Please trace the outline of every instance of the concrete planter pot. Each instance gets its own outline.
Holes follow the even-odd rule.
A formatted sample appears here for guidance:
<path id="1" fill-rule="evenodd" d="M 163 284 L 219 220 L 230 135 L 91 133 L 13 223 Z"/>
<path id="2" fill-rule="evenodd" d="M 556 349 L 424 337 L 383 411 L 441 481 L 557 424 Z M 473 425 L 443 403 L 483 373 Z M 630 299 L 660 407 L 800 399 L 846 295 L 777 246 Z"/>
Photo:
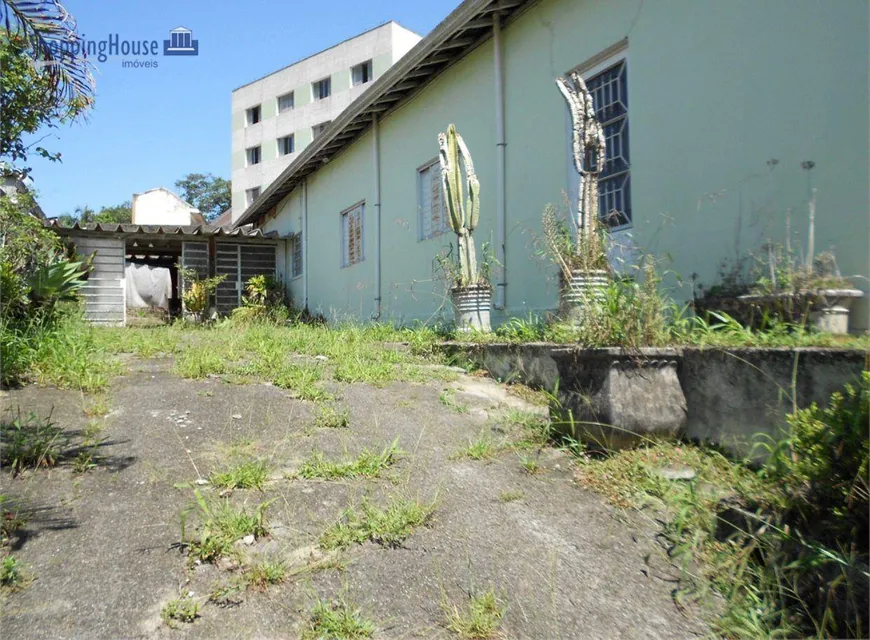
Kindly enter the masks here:
<path id="1" fill-rule="evenodd" d="M 799 323 L 808 315 L 810 320 L 818 330 L 834 334 L 847 334 L 849 327 L 849 316 L 853 302 L 864 295 L 859 289 L 819 289 L 798 292 L 762 295 L 757 294 L 740 296 L 739 301 L 750 306 L 762 314 L 766 313 L 790 322 Z"/>
<path id="2" fill-rule="evenodd" d="M 558 393 L 559 405 L 551 408 L 551 416 L 557 432 L 584 443 L 593 450 L 618 450 L 638 445 L 650 439 L 672 439 L 680 435 L 687 422 L 687 403 L 678 376 L 678 353 L 667 349 L 646 349 L 642 355 L 616 348 L 610 349 L 572 350 L 553 354 L 558 371 L 559 384 Z"/>
<path id="3" fill-rule="evenodd" d="M 456 287 L 451 290 L 451 299 L 454 305 L 456 330 L 460 332 L 466 332 L 474 330 L 487 332 L 491 330 L 490 316 L 491 308 L 491 288 L 487 285 L 476 285 L 467 287 Z"/>
<path id="4" fill-rule="evenodd" d="M 583 322 L 585 311 L 590 305 L 595 304 L 603 300 L 605 290 L 609 283 L 609 273 L 604 270 L 573 270 L 571 280 L 566 283 L 564 274 L 560 274 L 560 285 L 558 317 L 564 322 L 577 325 Z"/>

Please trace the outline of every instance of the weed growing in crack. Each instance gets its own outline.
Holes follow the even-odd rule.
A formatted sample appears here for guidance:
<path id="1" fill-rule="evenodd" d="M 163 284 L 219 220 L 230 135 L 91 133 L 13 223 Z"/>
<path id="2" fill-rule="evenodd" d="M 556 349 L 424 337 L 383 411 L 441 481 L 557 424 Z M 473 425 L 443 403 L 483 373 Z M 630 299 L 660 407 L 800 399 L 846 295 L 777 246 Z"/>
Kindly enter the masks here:
<path id="1" fill-rule="evenodd" d="M 273 562 L 264 560 L 253 565 L 245 570 L 244 575 L 245 583 L 250 587 L 263 591 L 270 585 L 278 584 L 284 581 L 287 575 L 287 569 L 283 562 Z"/>
<path id="2" fill-rule="evenodd" d="M 191 557 L 208 562 L 212 562 L 232 552 L 234 542 L 252 534 L 255 538 L 264 536 L 268 532 L 265 523 L 265 512 L 272 501 L 258 504 L 252 511 L 234 508 L 227 499 L 207 500 L 198 489 L 194 489 L 196 505 L 183 512 L 181 517 L 182 533 L 182 543 L 186 546 Z M 186 535 L 186 520 L 191 510 L 196 510 L 200 518 L 199 535 L 188 539 Z"/>
<path id="3" fill-rule="evenodd" d="M 313 423 L 315 428 L 349 428 L 349 411 L 346 409 L 339 410 L 331 406 L 323 406 L 318 410 Z"/>
<path id="4" fill-rule="evenodd" d="M 455 400 L 456 392 L 454 389 L 448 388 L 442 391 L 440 395 L 440 402 L 446 407 L 458 413 L 465 414 L 469 412 L 469 408 L 467 404 L 458 402 Z"/>
<path id="5" fill-rule="evenodd" d="M 28 468 L 46 468 L 53 467 L 62 455 L 63 446 L 68 442 L 68 438 L 61 429 L 52 422 L 50 417 L 43 419 L 33 412 L 23 418 L 20 412 L 13 418 L 4 417 L 0 422 L 0 463 L 15 475 Z"/>
<path id="6" fill-rule="evenodd" d="M 511 502 L 522 499 L 524 497 L 524 493 L 519 490 L 514 490 L 510 491 L 504 491 L 499 494 L 498 499 L 501 502 Z"/>
<path id="7" fill-rule="evenodd" d="M 309 622 L 302 634 L 302 640 L 321 640 L 325 639 L 340 640 L 353 640 L 373 637 L 377 627 L 375 623 L 365 618 L 360 609 L 348 603 L 345 598 L 335 600 L 322 600 L 313 608 Z"/>
<path id="8" fill-rule="evenodd" d="M 196 600 L 186 595 L 179 598 L 171 600 L 165 604 L 161 610 L 161 617 L 166 624 L 171 628 L 175 628 L 179 622 L 184 623 L 192 623 L 199 615 L 200 605 Z"/>
<path id="9" fill-rule="evenodd" d="M 465 640 L 484 640 L 495 637 L 500 626 L 506 607 L 491 589 L 485 593 L 471 596 L 466 606 L 462 607 L 446 602 L 442 603 L 446 618 L 446 628 Z"/>
<path id="10" fill-rule="evenodd" d="M 292 365 L 282 368 L 273 379 L 274 386 L 291 390 L 297 398 L 315 402 L 331 400 L 333 395 L 321 388 L 320 383 L 322 379 L 322 368 L 315 365 Z"/>
<path id="11" fill-rule="evenodd" d="M 0 585 L 4 590 L 15 591 L 23 588 L 26 582 L 26 577 L 17 559 L 12 554 L 4 557 L 0 563 Z"/>
<path id="12" fill-rule="evenodd" d="M 523 455 L 519 454 L 519 458 L 521 466 L 526 473 L 530 475 L 534 475 L 542 471 L 542 469 L 536 457 Z"/>
<path id="13" fill-rule="evenodd" d="M 467 446 L 457 452 L 454 456 L 456 458 L 467 458 L 479 461 L 493 458 L 497 452 L 497 447 L 488 434 L 482 433 L 477 439 L 469 441 Z"/>
<path id="14" fill-rule="evenodd" d="M 416 500 L 394 499 L 382 510 L 363 499 L 359 508 L 350 508 L 344 511 L 340 519 L 321 534 L 319 542 L 322 548 L 329 550 L 346 547 L 355 544 L 360 544 L 369 540 L 386 547 L 396 547 L 417 528 L 429 523 L 435 508 L 435 501 L 427 504 Z"/>
<path id="15" fill-rule="evenodd" d="M 309 459 L 305 461 L 297 475 L 308 480 L 317 478 L 329 480 L 359 477 L 373 478 L 380 477 L 381 472 L 395 463 L 398 455 L 403 453 L 398 446 L 398 438 L 378 453 L 365 449 L 353 460 L 341 462 L 331 462 L 324 459 L 323 454 L 319 451 L 314 451 Z"/>
<path id="16" fill-rule="evenodd" d="M 90 401 L 85 403 L 82 408 L 84 415 L 90 418 L 99 417 L 104 417 L 110 413 L 110 404 L 108 398 L 104 395 L 98 395 L 91 398 Z"/>
<path id="17" fill-rule="evenodd" d="M 268 474 L 268 464 L 263 460 L 249 460 L 223 470 L 212 472 L 209 477 L 211 484 L 217 487 L 231 489 L 255 489 L 262 490 Z"/>

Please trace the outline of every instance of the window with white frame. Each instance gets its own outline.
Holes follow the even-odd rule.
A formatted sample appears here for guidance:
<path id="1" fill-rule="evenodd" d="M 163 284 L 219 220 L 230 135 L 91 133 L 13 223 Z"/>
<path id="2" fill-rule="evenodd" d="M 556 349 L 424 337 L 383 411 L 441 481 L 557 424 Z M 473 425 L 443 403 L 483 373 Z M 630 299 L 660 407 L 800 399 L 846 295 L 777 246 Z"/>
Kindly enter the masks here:
<path id="1" fill-rule="evenodd" d="M 448 216 L 442 194 L 440 163 L 437 159 L 418 169 L 417 176 L 418 215 L 418 239 L 422 240 L 434 237 L 450 230 Z"/>
<path id="2" fill-rule="evenodd" d="M 246 156 L 247 166 L 251 166 L 259 164 L 261 161 L 261 146 L 256 146 L 246 149 Z"/>
<path id="3" fill-rule="evenodd" d="M 285 156 L 294 153 L 295 149 L 295 142 L 294 135 L 290 133 L 290 135 L 278 138 L 278 152 L 280 156 Z"/>
<path id="4" fill-rule="evenodd" d="M 599 175 L 599 212 L 603 221 L 611 227 L 622 227 L 631 223 L 632 217 L 630 187 L 630 166 L 627 76 L 627 62 L 624 58 L 602 70 L 586 77 L 586 84 L 592 96 L 596 115 L 603 128 L 606 141 L 606 159 Z"/>
<path id="5" fill-rule="evenodd" d="M 293 109 L 295 105 L 294 92 L 289 92 L 289 93 L 279 96 L 277 99 L 278 114 L 290 111 Z"/>
<path id="6" fill-rule="evenodd" d="M 352 86 L 356 86 L 370 82 L 373 78 L 373 74 L 372 59 L 351 67 L 352 77 Z"/>
<path id="7" fill-rule="evenodd" d="M 291 278 L 296 278 L 302 275 L 303 271 L 303 256 L 302 237 L 301 233 L 293 233 L 288 239 L 288 248 Z"/>
<path id="8" fill-rule="evenodd" d="M 348 267 L 361 262 L 365 259 L 364 248 L 364 214 L 365 204 L 362 202 L 346 210 L 341 213 L 341 267 Z"/>
<path id="9" fill-rule="evenodd" d="M 320 100 L 330 96 L 331 94 L 331 78 L 328 77 L 312 83 L 312 95 L 314 100 Z"/>
<path id="10" fill-rule="evenodd" d="M 246 112 L 246 121 L 247 127 L 258 123 L 261 121 L 261 105 L 257 105 L 247 109 Z"/>
<path id="11" fill-rule="evenodd" d="M 249 207 L 259 196 L 261 192 L 261 187 L 254 187 L 246 190 L 246 203 Z"/>
<path id="12" fill-rule="evenodd" d="M 327 121 L 312 126 L 312 140 L 317 139 L 327 128 L 331 122 L 331 121 Z"/>

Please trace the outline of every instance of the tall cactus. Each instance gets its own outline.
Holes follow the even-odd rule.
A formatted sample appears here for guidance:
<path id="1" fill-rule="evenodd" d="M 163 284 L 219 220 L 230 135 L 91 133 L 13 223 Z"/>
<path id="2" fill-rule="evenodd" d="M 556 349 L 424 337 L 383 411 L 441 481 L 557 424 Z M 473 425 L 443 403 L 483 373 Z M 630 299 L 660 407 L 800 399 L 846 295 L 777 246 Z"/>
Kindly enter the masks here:
<path id="1" fill-rule="evenodd" d="M 573 151 L 574 164 L 579 176 L 578 206 L 575 221 L 578 236 L 577 247 L 578 253 L 595 232 L 598 219 L 598 177 L 606 157 L 606 143 L 603 129 L 595 115 L 592 97 L 581 75 L 573 71 L 568 78 L 558 77 L 556 83 L 568 104 L 572 119 Z"/>
<path id="2" fill-rule="evenodd" d="M 472 233 L 478 224 L 479 214 L 479 184 L 470 154 L 462 138 L 457 132 L 454 125 L 450 123 L 446 133 L 439 133 L 440 161 L 442 187 L 449 214 L 451 228 L 457 236 L 460 273 L 457 285 L 462 287 L 477 285 L 480 279 L 477 267 L 476 252 Z M 462 171 L 464 164 L 464 176 Z"/>

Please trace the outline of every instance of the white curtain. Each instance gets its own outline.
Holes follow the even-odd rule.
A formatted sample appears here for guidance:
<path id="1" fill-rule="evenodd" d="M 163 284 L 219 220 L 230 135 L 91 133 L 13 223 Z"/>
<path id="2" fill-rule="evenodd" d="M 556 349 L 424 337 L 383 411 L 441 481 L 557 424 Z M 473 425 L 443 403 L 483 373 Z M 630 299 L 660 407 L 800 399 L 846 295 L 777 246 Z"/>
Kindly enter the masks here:
<path id="1" fill-rule="evenodd" d="M 128 263 L 125 270 L 126 284 L 126 307 L 156 307 L 168 309 L 170 299 L 172 295 L 172 288 L 170 270 L 166 268 L 132 263 Z"/>

